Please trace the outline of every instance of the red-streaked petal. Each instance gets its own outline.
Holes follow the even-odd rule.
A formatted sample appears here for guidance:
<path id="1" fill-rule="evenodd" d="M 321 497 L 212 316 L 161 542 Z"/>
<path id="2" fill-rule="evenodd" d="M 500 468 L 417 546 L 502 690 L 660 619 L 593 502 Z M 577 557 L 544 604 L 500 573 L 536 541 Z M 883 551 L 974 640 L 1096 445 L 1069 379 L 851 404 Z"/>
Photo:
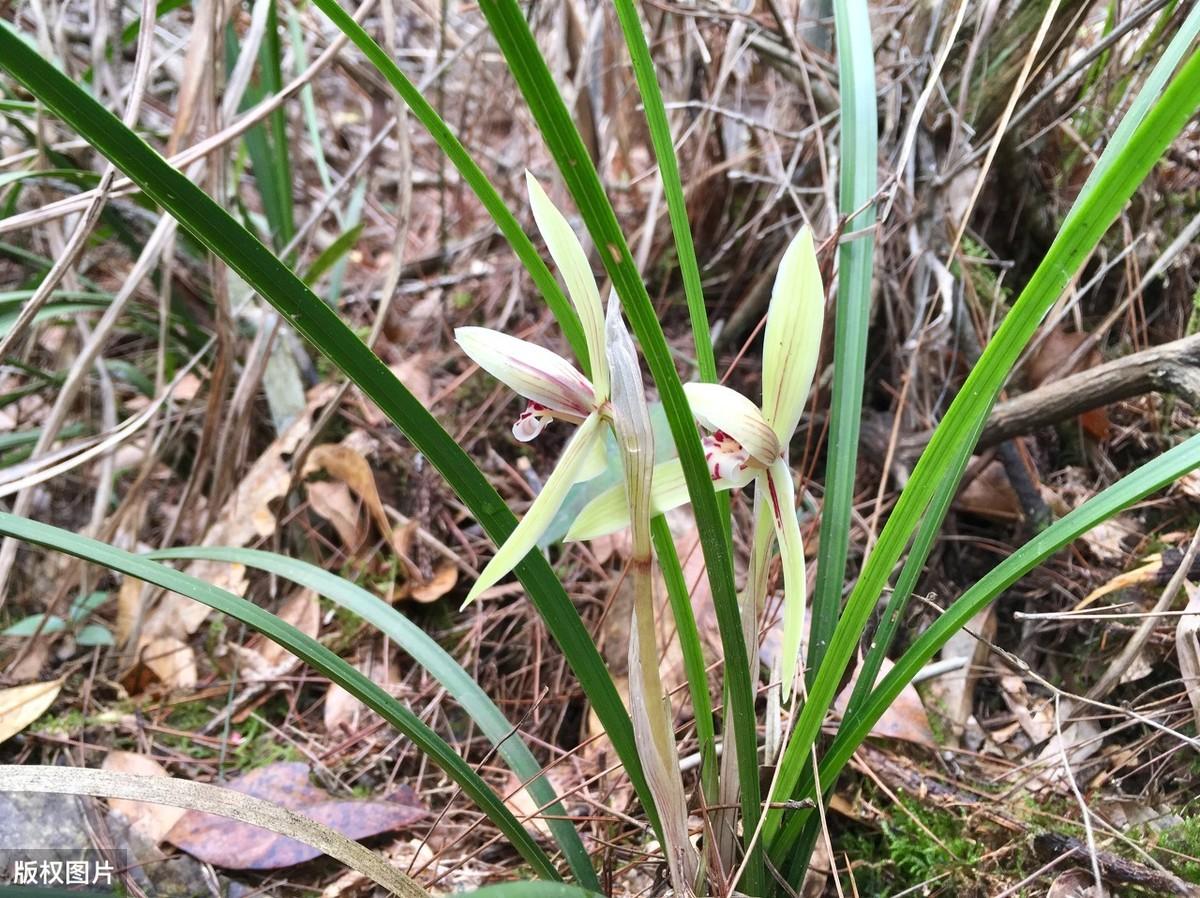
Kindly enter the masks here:
<path id="1" fill-rule="evenodd" d="M 460 327 L 455 330 L 456 340 L 465 353 L 478 365 L 523 397 L 546 408 L 553 415 L 564 415 L 577 422 L 587 417 L 595 407 L 595 395 L 590 382 L 572 365 L 556 353 L 537 345 L 488 328 L 474 327 Z"/>
<path id="2" fill-rule="evenodd" d="M 705 430 L 724 432 L 743 447 L 758 467 L 767 467 L 782 454 L 781 444 L 775 434 L 753 402 L 738 392 L 722 385 L 692 382 L 683 385 L 694 417 Z"/>

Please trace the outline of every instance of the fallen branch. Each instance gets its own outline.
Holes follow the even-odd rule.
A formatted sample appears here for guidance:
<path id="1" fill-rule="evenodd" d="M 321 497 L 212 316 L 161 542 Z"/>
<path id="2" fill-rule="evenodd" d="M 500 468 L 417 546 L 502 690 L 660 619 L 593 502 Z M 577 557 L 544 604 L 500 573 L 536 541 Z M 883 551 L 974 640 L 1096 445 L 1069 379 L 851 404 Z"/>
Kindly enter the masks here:
<path id="1" fill-rule="evenodd" d="M 993 409 L 976 448 L 981 449 L 996 445 L 1011 438 L 1119 401 L 1155 392 L 1171 394 L 1200 409 L 1200 333 L 1126 356 L 1046 384 L 1016 398 L 1000 403 Z M 931 431 L 904 439 L 904 449 L 908 452 L 918 451 L 929 441 Z"/>

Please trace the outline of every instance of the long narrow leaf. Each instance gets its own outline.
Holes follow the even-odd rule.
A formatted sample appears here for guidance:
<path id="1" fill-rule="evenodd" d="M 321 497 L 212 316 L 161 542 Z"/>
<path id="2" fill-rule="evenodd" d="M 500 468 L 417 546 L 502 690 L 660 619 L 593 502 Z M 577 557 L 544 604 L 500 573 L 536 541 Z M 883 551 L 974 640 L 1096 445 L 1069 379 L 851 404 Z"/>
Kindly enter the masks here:
<path id="1" fill-rule="evenodd" d="M 901 657 L 863 704 L 858 713 L 848 716 L 839 728 L 837 736 L 820 763 L 820 782 L 827 787 L 833 784 L 853 753 L 901 691 L 945 643 L 977 614 L 1023 576 L 1092 528 L 1200 466 L 1200 435 L 1196 435 L 1129 474 L 1044 530 L 1003 561 L 952 603 Z M 789 822 L 789 831 L 795 831 L 804 819 L 805 811 Z M 811 794 L 812 777 L 808 774 L 800 793 Z"/>
<path id="2" fill-rule="evenodd" d="M 275 553 L 245 548 L 199 546 L 171 548 L 150 553 L 146 556 L 155 560 L 174 559 L 202 559 L 226 562 L 266 571 L 306 587 L 370 623 L 386 635 L 440 683 L 471 717 L 515 774 L 522 780 L 538 807 L 544 808 L 547 823 L 578 880 L 588 888 L 600 888 L 586 850 L 549 781 L 541 775 L 540 766 L 515 728 L 470 675 L 433 639 L 396 609 L 358 585 L 312 564 Z"/>
<path id="3" fill-rule="evenodd" d="M 542 877 L 559 878 L 548 858 L 503 802 L 445 741 L 386 691 L 320 643 L 252 603 L 215 586 L 151 560 L 59 528 L 0 512 L 0 534 L 62 552 L 178 593 L 202 603 L 241 622 L 275 642 L 340 685 L 407 736 L 445 772 L 480 807 Z"/>
<path id="4" fill-rule="evenodd" d="M 1125 203 L 1191 117 L 1200 102 L 1200 54 L 1193 55 L 1087 194 L 1081 196 L 1048 252 L 960 390 L 918 462 L 862 572 L 831 639 L 827 655 L 813 683 L 782 760 L 773 797 L 776 801 L 790 796 L 810 758 L 811 749 L 835 692 L 876 600 L 948 468 L 956 467 L 962 455 L 970 453 L 999 391 L 1018 356 L 1057 297 L 1083 263 Z M 787 840 L 775 840 L 784 811 L 777 806 L 769 811 L 764 831 L 773 857 L 788 854 Z"/>
<path id="5" fill-rule="evenodd" d="M 630 55 L 654 152 L 659 167 L 688 307 L 700 379 L 707 382 L 717 382 L 717 372 L 699 268 L 692 236 L 680 174 L 667 114 L 650 51 L 636 8 L 632 0 L 614 0 L 614 6 Z"/>
<path id="6" fill-rule="evenodd" d="M 841 146 L 839 170 L 839 210 L 846 219 L 845 229 L 854 236 L 840 244 L 833 377 L 824 500 L 822 505 L 816 581 L 813 599 L 806 679 L 811 686 L 837 622 L 843 593 L 857 462 L 871 302 L 875 215 L 873 200 L 877 185 L 877 122 L 875 70 L 871 27 L 867 0 L 834 0 L 841 105 Z"/>
<path id="7" fill-rule="evenodd" d="M 660 323 L 591 159 L 516 0 L 487 0 L 480 6 L 581 214 L 635 332 L 657 386 L 683 468 L 707 566 L 724 651 L 726 684 L 729 691 L 729 724 L 735 732 L 739 761 L 744 836 L 750 852 L 743 886 L 751 894 L 760 893 L 765 876 L 759 841 L 752 839 L 761 810 L 756 741 L 756 722 L 747 649 L 742 633 L 732 567 L 732 552 L 692 415 Z"/>
<path id="8" fill-rule="evenodd" d="M 424 407 L 329 307 L 311 292 L 286 266 L 211 199 L 89 95 L 33 50 L 11 26 L 0 20 L 0 67 L 5 69 L 182 223 L 196 238 L 215 252 L 360 388 L 439 471 L 495 543 L 502 544 L 516 527 L 516 520 L 501 498 L 456 442 Z M 514 570 L 580 682 L 637 791 L 645 795 L 645 780 L 634 744 L 631 721 L 598 650 L 548 563 L 539 553 L 531 553 Z"/>

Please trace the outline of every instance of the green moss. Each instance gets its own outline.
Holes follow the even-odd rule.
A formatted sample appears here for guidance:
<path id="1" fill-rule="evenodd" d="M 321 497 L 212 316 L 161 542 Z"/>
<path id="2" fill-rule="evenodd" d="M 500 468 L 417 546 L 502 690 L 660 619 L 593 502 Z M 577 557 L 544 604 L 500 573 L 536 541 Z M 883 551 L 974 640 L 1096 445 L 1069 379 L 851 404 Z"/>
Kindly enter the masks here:
<path id="1" fill-rule="evenodd" d="M 964 814 L 925 806 L 907 797 L 902 799 L 903 808 L 895 808 L 889 819 L 884 820 L 877 832 L 856 832 L 844 837 L 842 844 L 852 861 L 857 894 L 883 896 L 896 894 L 928 882 L 924 895 L 968 895 L 979 880 L 976 866 L 987 850 L 972 834 Z M 846 893 L 850 895 L 850 883 L 846 881 Z"/>
<path id="2" fill-rule="evenodd" d="M 1186 817 L 1183 822 L 1159 833 L 1158 844 L 1153 853 L 1158 860 L 1180 877 L 1192 883 L 1200 883 L 1200 815 Z"/>
<path id="3" fill-rule="evenodd" d="M 228 755 L 229 764 L 242 773 L 261 767 L 280 762 L 303 761 L 304 757 L 293 744 L 279 739 L 276 734 L 266 723 L 266 718 L 283 719 L 287 712 L 287 702 L 281 696 L 265 704 L 261 711 L 262 715 L 253 713 L 241 727 L 241 739 Z"/>

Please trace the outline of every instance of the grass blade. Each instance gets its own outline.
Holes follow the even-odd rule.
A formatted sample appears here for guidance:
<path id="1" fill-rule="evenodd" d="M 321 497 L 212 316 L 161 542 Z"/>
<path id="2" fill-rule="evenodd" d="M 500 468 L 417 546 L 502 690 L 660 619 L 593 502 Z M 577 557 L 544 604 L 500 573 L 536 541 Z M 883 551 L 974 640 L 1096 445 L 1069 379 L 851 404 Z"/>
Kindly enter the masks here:
<path id="1" fill-rule="evenodd" d="M 902 656 L 866 700 L 857 714 L 847 716 L 820 764 L 820 782 L 827 787 L 831 786 L 855 750 L 867 736 L 871 728 L 916 674 L 951 637 L 1005 590 L 1058 551 L 1092 528 L 1200 466 L 1200 435 L 1196 435 L 1149 462 L 1092 498 L 1033 538 L 992 570 L 950 605 Z M 804 812 L 788 823 L 793 832 L 810 812 Z M 813 782 L 809 773 L 800 792 L 810 795 Z"/>
<path id="2" fill-rule="evenodd" d="M 150 559 L 201 559 L 226 562 L 266 571 L 306 587 L 367 621 L 387 636 L 435 678 L 468 713 L 510 768 L 523 782 L 538 807 L 545 809 L 546 821 L 577 879 L 588 888 L 600 888 L 586 850 L 549 781 L 541 775 L 541 768 L 520 735 L 478 684 L 440 645 L 396 609 L 362 587 L 312 564 L 272 552 L 244 548 L 199 546 L 174 548 L 148 553 Z"/>
<path id="3" fill-rule="evenodd" d="M 488 0 L 480 7 L 573 197 L 636 334 L 659 392 L 685 475 L 709 575 L 726 662 L 725 675 L 730 697 L 728 724 L 736 732 L 744 835 L 750 854 L 744 887 L 751 894 L 760 894 L 765 875 L 759 842 L 751 838 L 761 811 L 756 742 L 756 722 L 748 657 L 733 578 L 731 548 L 693 419 L 659 321 L 597 173 L 516 0 Z"/>
<path id="4" fill-rule="evenodd" d="M 1200 54 L 1191 57 L 1124 146 L 1117 148 L 1114 160 L 1072 210 L 1051 247 L 961 388 L 918 462 L 869 558 L 832 636 L 827 655 L 810 689 L 809 698 L 783 756 L 773 800 L 790 797 L 806 764 L 823 719 L 876 600 L 948 468 L 956 467 L 963 456 L 970 454 L 999 391 L 1018 356 L 1057 297 L 1099 241 L 1126 202 L 1192 116 L 1200 101 Z M 776 841 L 783 810 L 771 809 L 764 831 L 773 857 L 788 857 L 786 840 Z"/>
<path id="5" fill-rule="evenodd" d="M 630 55 L 654 152 L 662 181 L 690 318 L 700 380 L 714 383 L 718 379 L 700 272 L 687 214 L 686 202 L 667 114 L 647 41 L 633 0 L 614 0 L 614 6 Z"/>
<path id="6" fill-rule="evenodd" d="M 38 54 L 6 22 L 0 21 L 0 67 L 4 68 L 181 222 L 198 240 L 216 253 L 365 393 L 439 471 L 495 543 L 503 544 L 517 524 L 506 504 L 453 438 L 339 317 L 266 248 L 211 199 L 89 95 Z M 634 743 L 631 722 L 605 664 L 572 603 L 544 557 L 534 551 L 514 569 L 582 686 L 636 789 L 645 795 L 645 780 Z"/>
<path id="7" fill-rule="evenodd" d="M 811 687 L 839 618 L 845 576 L 858 451 L 870 313 L 876 209 L 871 201 L 877 189 L 877 123 L 875 69 L 869 12 L 866 0 L 835 0 L 834 5 L 841 104 L 841 141 L 839 179 L 839 212 L 846 217 L 845 231 L 854 236 L 840 244 L 833 376 L 824 500 L 822 504 L 816 580 L 812 604 L 806 679 Z"/>
<path id="8" fill-rule="evenodd" d="M 255 604 L 182 572 L 106 544 L 55 527 L 0 512 L 0 533 L 94 563 L 194 599 L 251 627 L 337 683 L 407 736 L 473 799 L 541 876 L 557 880 L 558 874 L 542 850 L 494 792 L 451 747 L 417 717 L 382 688 L 324 646 Z"/>

